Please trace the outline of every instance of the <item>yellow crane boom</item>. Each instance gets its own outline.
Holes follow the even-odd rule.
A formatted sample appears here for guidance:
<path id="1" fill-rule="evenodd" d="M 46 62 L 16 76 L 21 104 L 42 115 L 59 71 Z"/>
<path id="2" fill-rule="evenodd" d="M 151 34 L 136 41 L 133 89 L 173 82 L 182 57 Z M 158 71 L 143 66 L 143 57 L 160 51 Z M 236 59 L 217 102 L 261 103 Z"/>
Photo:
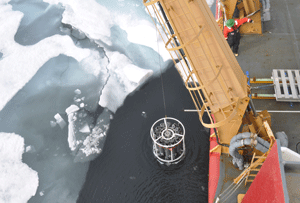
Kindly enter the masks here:
<path id="1" fill-rule="evenodd" d="M 248 93 L 247 79 L 222 34 L 205 0 L 144 0 L 144 4 L 158 29 L 167 49 L 169 52 L 192 98 L 199 113 L 200 120 L 205 127 L 218 129 L 219 138 L 221 143 L 229 144 L 232 137 L 237 134 L 242 122 L 242 118 L 248 105 L 249 100 Z M 204 123 L 202 118 L 205 110 L 208 113 L 211 123 Z M 226 147 L 222 151 L 227 152 Z"/>

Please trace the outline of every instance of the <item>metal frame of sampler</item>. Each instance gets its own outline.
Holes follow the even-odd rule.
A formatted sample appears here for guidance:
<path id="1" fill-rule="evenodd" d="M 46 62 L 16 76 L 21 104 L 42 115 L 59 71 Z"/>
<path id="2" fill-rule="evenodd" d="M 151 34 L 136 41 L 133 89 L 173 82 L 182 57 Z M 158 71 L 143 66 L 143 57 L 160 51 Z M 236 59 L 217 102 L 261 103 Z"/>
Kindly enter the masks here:
<path id="1" fill-rule="evenodd" d="M 249 102 L 247 82 L 247 78 L 242 71 L 236 59 L 221 32 L 205 0 L 144 0 L 144 3 L 157 28 L 166 48 L 169 52 L 193 100 L 197 110 L 199 110 L 199 117 L 201 122 L 205 127 L 212 128 L 217 128 L 219 136 L 220 142 L 229 144 L 232 137 L 237 134 L 239 128 L 242 122 L 242 118 Z M 211 110 L 209 117 L 211 123 L 204 123 L 202 118 L 205 110 L 207 111 Z M 222 151 L 227 153 L 228 148 L 224 147 Z M 213 119 L 211 114 L 215 116 Z"/>

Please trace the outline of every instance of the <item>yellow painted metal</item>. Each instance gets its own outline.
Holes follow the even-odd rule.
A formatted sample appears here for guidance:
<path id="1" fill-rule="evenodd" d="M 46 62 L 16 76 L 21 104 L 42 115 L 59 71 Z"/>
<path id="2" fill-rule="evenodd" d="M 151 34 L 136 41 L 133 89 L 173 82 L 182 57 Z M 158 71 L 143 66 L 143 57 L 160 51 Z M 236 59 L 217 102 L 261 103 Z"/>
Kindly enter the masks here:
<path id="1" fill-rule="evenodd" d="M 242 179 L 244 176 L 244 174 L 247 174 L 246 177 L 247 175 L 246 179 L 245 184 L 247 184 L 247 182 L 253 182 L 253 178 L 252 180 L 248 180 L 248 177 L 252 170 L 257 172 L 260 170 L 258 170 L 264 162 L 270 151 L 275 141 L 275 138 L 273 133 L 267 120 L 265 120 L 262 126 L 266 132 L 269 139 L 270 145 L 269 150 L 261 156 L 256 156 L 256 155 L 254 152 L 250 166 L 246 169 L 233 181 L 237 184 L 241 178 Z M 253 160 L 257 159 L 256 160 L 256 161 Z"/>
<path id="2" fill-rule="evenodd" d="M 238 197 L 238 203 L 242 203 L 243 197 L 244 199 L 245 194 L 238 194 L 237 199 Z"/>
<path id="3" fill-rule="evenodd" d="M 219 0 L 222 4 L 223 6 L 221 6 L 221 11 L 223 11 L 223 7 L 224 5 L 226 13 L 223 12 L 222 12 L 224 16 L 226 14 L 226 18 L 219 19 L 216 20 L 220 23 L 218 24 L 223 24 L 225 19 L 231 19 L 233 16 L 234 11 L 236 7 L 239 9 L 239 19 L 249 16 L 254 22 L 255 23 L 246 23 L 240 27 L 240 33 L 245 34 L 262 34 L 261 10 L 262 6 L 262 5 L 259 0 L 244 0 L 240 3 L 237 4 L 237 0 Z"/>
<path id="4" fill-rule="evenodd" d="M 221 153 L 221 147 L 222 146 L 219 145 L 215 146 L 212 150 L 211 148 L 210 153 L 213 152 L 217 152 Z"/>
<path id="5" fill-rule="evenodd" d="M 215 146 L 212 150 L 211 148 L 210 152 L 216 152 L 221 154 L 221 149 L 222 151 L 221 145 L 219 145 Z M 216 137 L 215 133 L 214 133 L 209 136 L 211 137 Z"/>
<path id="6" fill-rule="evenodd" d="M 144 0 L 144 4 L 156 25 L 161 37 L 164 41 L 166 48 L 169 52 L 191 96 L 198 111 L 200 120 L 204 126 L 211 128 L 217 128 L 219 137 L 221 142 L 229 144 L 232 137 L 236 135 L 241 124 L 244 113 L 249 101 L 248 95 L 247 78 L 244 74 L 231 50 L 223 36 L 205 0 Z M 208 113 L 210 123 L 204 123 L 202 118 L 205 110 L 212 113 Z M 163 15 L 166 15 L 168 22 L 164 19 Z M 214 115 L 215 121 L 213 120 L 212 115 Z M 164 14 L 160 9 L 163 8 Z M 172 28 L 168 27 L 168 23 Z"/>
<path id="7" fill-rule="evenodd" d="M 260 170 L 256 168 L 254 168 L 250 170 L 247 172 L 247 174 L 245 182 L 245 186 L 247 184 L 248 180 L 248 179 L 250 175 L 251 171 L 255 171 L 256 172 Z M 251 160 L 250 167 L 253 163 L 255 158 L 258 158 L 254 155 L 257 155 L 254 153 Z M 250 181 L 254 180 L 252 179 L 253 180 L 249 180 Z"/>
<path id="8" fill-rule="evenodd" d="M 261 112 L 255 117 L 252 111 L 245 112 L 250 100 L 248 96 L 250 92 L 247 83 L 247 78 L 244 74 L 224 37 L 205 0 L 143 0 L 146 7 L 164 43 L 166 48 L 169 52 L 183 81 L 191 96 L 199 115 L 199 118 L 204 127 L 215 128 L 221 144 L 229 144 L 232 137 L 236 135 L 243 123 L 243 131 L 250 131 L 257 134 L 264 139 L 270 142 L 270 150 L 263 154 L 263 153 L 253 149 L 254 153 L 250 166 L 241 173 L 234 181 L 236 183 L 247 178 L 247 182 L 253 182 L 248 177 L 255 177 L 255 174 L 250 174 L 250 172 L 258 172 L 260 168 L 273 145 L 275 139 L 269 125 L 271 122 L 269 113 L 266 111 Z M 259 0 L 252 0 L 252 3 L 248 3 L 244 0 L 245 5 L 240 6 L 243 11 L 241 15 L 248 15 L 252 10 L 256 11 Z M 228 147 L 218 145 L 209 152 L 229 153 Z M 207 124 L 203 120 L 203 116 L 206 111 L 210 120 Z M 256 17 L 260 19 L 260 12 L 256 12 L 251 18 Z M 226 0 L 222 3 L 228 1 L 235 6 L 236 0 Z M 228 13 L 233 12 L 231 6 Z"/>
<path id="9" fill-rule="evenodd" d="M 233 15 L 237 2 L 237 0 L 224 0 L 226 1 L 222 1 L 222 4 L 225 6 L 226 14 L 227 19 L 231 19 Z"/>

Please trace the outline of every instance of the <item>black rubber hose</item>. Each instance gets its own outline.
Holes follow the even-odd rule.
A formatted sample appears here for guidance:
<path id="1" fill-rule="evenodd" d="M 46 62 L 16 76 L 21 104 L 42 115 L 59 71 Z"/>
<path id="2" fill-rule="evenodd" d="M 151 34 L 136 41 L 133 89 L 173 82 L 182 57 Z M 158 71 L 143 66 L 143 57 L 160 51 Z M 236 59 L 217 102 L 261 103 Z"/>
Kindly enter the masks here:
<path id="1" fill-rule="evenodd" d="M 218 144 L 225 147 L 229 147 L 229 145 L 228 144 L 224 144 L 219 142 L 219 138 L 215 129 L 214 127 L 213 129 L 214 131 L 216 136 L 217 142 Z"/>
<path id="2" fill-rule="evenodd" d="M 299 153 L 297 148 L 300 142 L 299 141 L 296 145 L 296 152 Z"/>

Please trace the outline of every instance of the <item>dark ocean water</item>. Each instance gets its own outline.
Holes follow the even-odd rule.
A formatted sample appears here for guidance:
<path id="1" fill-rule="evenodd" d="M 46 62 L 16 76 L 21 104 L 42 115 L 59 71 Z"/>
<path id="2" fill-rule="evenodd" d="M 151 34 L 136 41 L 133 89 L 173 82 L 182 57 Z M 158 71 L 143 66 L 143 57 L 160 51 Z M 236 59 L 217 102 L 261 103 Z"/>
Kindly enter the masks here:
<path id="1" fill-rule="evenodd" d="M 33 146 L 36 150 L 23 154 L 22 161 L 39 173 L 39 185 L 36 195 L 28 202 L 37 203 L 68 202 L 72 203 L 76 201 L 78 192 L 84 182 L 77 201 L 78 203 L 109 202 L 115 203 L 128 202 L 207 202 L 209 133 L 200 123 L 197 113 L 184 113 L 182 109 L 194 109 L 194 104 L 179 75 L 174 67 L 168 69 L 163 75 L 163 80 L 167 111 L 167 116 L 176 118 L 182 122 L 186 129 L 186 157 L 180 164 L 168 167 L 158 164 L 152 152 L 152 145 L 149 130 L 155 121 L 165 116 L 163 100 L 161 78 L 154 78 L 133 94 L 128 96 L 123 106 L 117 111 L 112 120 L 103 151 L 99 157 L 90 163 L 74 163 L 67 142 L 68 128 L 50 127 L 50 122 L 55 114 L 60 113 L 66 121 L 67 119 L 63 112 L 73 101 L 75 89 L 79 88 L 83 92 L 82 96 L 90 95 L 84 101 L 98 101 L 99 95 L 93 92 L 98 92 L 102 87 L 102 81 L 89 74 L 85 73 L 75 59 L 63 55 L 59 55 L 45 63 L 36 74 L 9 102 L 0 113 L 0 132 L 13 132 L 25 138 L 25 146 Z M 58 6 L 49 6 L 40 0 L 32 1 L 20 1 L 14 0 L 10 2 L 14 9 L 25 13 L 15 37 L 16 42 L 22 45 L 32 45 L 47 37 L 57 34 L 63 34 L 60 30 L 63 9 Z M 139 54 L 130 50 L 137 47 L 131 45 L 126 48 L 132 58 L 138 58 Z M 93 49 L 97 49 L 92 42 L 86 42 L 86 46 Z M 118 40 L 121 32 L 115 32 Z M 146 64 L 153 59 L 141 61 Z M 146 116 L 141 114 L 146 111 Z"/>
<path id="2" fill-rule="evenodd" d="M 85 182 L 77 201 L 78 203 L 99 202 L 200 202 L 207 202 L 208 182 L 208 166 L 209 134 L 200 123 L 199 118 L 197 113 L 186 113 L 181 110 L 186 109 L 194 109 L 193 103 L 188 92 L 184 86 L 178 73 L 174 67 L 167 70 L 163 75 L 164 93 L 165 91 L 167 116 L 179 119 L 184 125 L 186 129 L 186 157 L 181 163 L 169 167 L 159 164 L 152 153 L 152 144 L 149 132 L 152 125 L 156 120 L 165 116 L 162 96 L 161 79 L 157 77 L 143 86 L 141 90 L 128 97 L 122 107 L 118 109 L 112 121 L 103 152 L 98 158 L 91 162 L 89 168 Z M 146 112 L 146 118 L 142 116 L 142 111 Z"/>

